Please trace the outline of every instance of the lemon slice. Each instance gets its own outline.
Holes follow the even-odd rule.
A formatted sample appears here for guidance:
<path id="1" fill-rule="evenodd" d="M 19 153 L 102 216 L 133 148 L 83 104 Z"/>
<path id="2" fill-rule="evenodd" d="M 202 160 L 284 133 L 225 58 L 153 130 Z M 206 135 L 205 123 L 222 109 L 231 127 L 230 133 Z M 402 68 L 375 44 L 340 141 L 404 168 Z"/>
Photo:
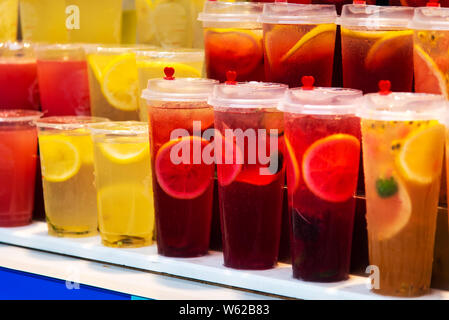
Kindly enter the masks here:
<path id="1" fill-rule="evenodd" d="M 289 58 L 299 50 L 307 43 L 311 40 L 317 37 L 327 33 L 335 33 L 336 29 L 335 25 L 331 24 L 323 24 L 317 26 L 305 34 L 285 55 L 281 57 L 281 62 L 283 62 Z"/>
<path id="2" fill-rule="evenodd" d="M 355 38 L 368 39 L 378 39 L 384 37 L 388 35 L 389 31 L 368 31 L 356 30 L 348 29 L 343 27 L 342 26 L 341 31 L 342 36 Z"/>
<path id="3" fill-rule="evenodd" d="M 64 139 L 63 137 L 47 136 L 41 136 L 39 138 L 40 155 L 43 174 L 44 179 L 51 182 L 63 182 L 75 176 L 81 167 L 81 158 L 76 146 L 69 141 L 69 139 Z"/>
<path id="4" fill-rule="evenodd" d="M 154 42 L 155 33 L 154 29 L 153 16 L 153 11 L 154 9 L 152 0 L 136 0 L 135 2 L 137 17 L 137 37 L 138 43 L 150 44 Z"/>
<path id="5" fill-rule="evenodd" d="M 140 61 L 136 64 L 141 73 L 147 79 L 157 78 L 161 78 L 165 76 L 164 72 L 164 68 L 168 66 L 175 68 L 175 77 L 183 78 L 188 77 L 198 78 L 201 77 L 201 71 L 189 65 L 181 63 L 175 62 L 165 61 L 161 61 Z"/>
<path id="6" fill-rule="evenodd" d="M 408 180 L 421 184 L 430 184 L 440 175 L 442 166 L 443 156 L 443 149 L 445 138 L 444 126 L 437 124 L 411 134 L 410 137 L 405 140 L 400 152 L 396 159 L 397 165 L 404 177 Z"/>
<path id="7" fill-rule="evenodd" d="M 137 95 L 138 97 L 138 78 L 135 55 L 131 53 L 127 53 L 115 57 L 105 68 L 102 80 L 102 90 L 105 97 L 111 105 L 117 109 L 124 111 L 136 111 L 138 107 Z"/>
<path id="8" fill-rule="evenodd" d="M 124 142 L 122 143 L 100 143 L 99 146 L 101 151 L 105 157 L 112 161 L 116 163 L 122 164 L 126 164 L 138 161 L 149 155 L 149 143 L 128 143 Z"/>
<path id="9" fill-rule="evenodd" d="M 106 68 L 116 57 L 116 56 L 108 54 L 90 54 L 87 56 L 87 60 L 98 82 L 102 83 L 102 80 L 104 72 Z"/>

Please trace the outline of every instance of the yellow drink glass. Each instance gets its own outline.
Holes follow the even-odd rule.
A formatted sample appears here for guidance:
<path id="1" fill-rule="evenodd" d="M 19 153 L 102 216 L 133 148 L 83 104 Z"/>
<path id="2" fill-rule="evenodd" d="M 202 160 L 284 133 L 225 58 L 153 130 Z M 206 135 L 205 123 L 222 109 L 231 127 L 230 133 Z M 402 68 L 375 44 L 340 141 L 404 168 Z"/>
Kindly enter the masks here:
<path id="1" fill-rule="evenodd" d="M 152 244 L 154 220 L 153 191 L 149 147 L 148 124 L 140 122 L 110 122 L 94 124 L 90 126 L 94 147 L 95 180 L 96 184 L 100 234 L 104 245 L 112 247 L 140 247 Z"/>
<path id="2" fill-rule="evenodd" d="M 96 193 L 94 182 L 93 145 L 87 125 L 94 122 L 103 122 L 108 120 L 104 118 L 67 116 L 63 117 L 53 117 L 43 118 L 37 121 L 41 165 L 45 208 L 49 235 L 64 237 L 83 237 L 97 234 L 97 208 Z"/>
<path id="3" fill-rule="evenodd" d="M 18 0 L 0 0 L 0 42 L 9 41 L 15 41 L 17 37 L 18 12 Z"/>

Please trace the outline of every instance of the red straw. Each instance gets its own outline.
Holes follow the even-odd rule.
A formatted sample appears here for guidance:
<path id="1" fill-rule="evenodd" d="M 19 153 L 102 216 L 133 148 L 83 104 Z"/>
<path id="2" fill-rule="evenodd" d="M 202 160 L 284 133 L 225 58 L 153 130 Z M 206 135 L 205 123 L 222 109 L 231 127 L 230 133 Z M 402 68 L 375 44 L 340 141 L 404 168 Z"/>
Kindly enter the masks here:
<path id="1" fill-rule="evenodd" d="M 391 93 L 392 93 L 391 88 L 391 82 L 388 80 L 380 80 L 378 84 L 379 88 L 379 94 L 382 95 L 387 95 Z"/>
<path id="2" fill-rule="evenodd" d="M 165 75 L 164 79 L 167 80 L 175 80 L 175 76 L 174 78 L 173 76 L 175 72 L 175 69 L 172 67 L 165 67 L 164 70 Z"/>
<path id="3" fill-rule="evenodd" d="M 236 79 L 237 75 L 236 71 L 229 70 L 231 71 L 227 71 L 226 74 L 227 82 L 226 80 L 225 84 L 230 85 L 235 85 L 237 84 Z"/>
<path id="4" fill-rule="evenodd" d="M 302 87 L 303 90 L 313 90 L 314 88 L 314 84 L 315 80 L 313 76 L 303 76 L 301 80 L 303 86 Z"/>
<path id="5" fill-rule="evenodd" d="M 429 0 L 429 2 L 425 5 L 428 7 L 440 7 L 440 5 L 439 0 Z"/>

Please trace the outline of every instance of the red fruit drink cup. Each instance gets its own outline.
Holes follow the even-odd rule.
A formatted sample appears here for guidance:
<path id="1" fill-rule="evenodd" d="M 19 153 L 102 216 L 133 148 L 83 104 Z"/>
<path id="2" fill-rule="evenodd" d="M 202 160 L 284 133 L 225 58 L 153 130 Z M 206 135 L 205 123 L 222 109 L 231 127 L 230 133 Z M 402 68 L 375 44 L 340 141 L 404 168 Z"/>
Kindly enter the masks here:
<path id="1" fill-rule="evenodd" d="M 277 107 L 287 87 L 285 85 L 253 82 L 245 83 L 232 82 L 216 86 L 209 102 L 214 108 L 216 134 L 214 139 L 219 192 L 220 213 L 222 230 L 224 262 L 224 266 L 240 269 L 266 269 L 274 267 L 277 261 L 280 237 L 282 209 L 283 189 L 285 181 L 284 170 L 283 135 L 283 118 Z"/>
<path id="2" fill-rule="evenodd" d="M 267 81 L 286 84 L 294 88 L 302 76 L 310 75 L 314 77 L 318 86 L 331 86 L 336 32 L 336 23 L 337 13 L 334 5 L 323 5 L 295 4 L 279 2 L 264 5 L 264 11 L 260 18 L 263 24 L 265 63 L 265 73 Z"/>
<path id="3" fill-rule="evenodd" d="M 37 78 L 36 63 L 33 46 L 29 43 L 13 42 L 0 43 L 0 108 L 5 109 L 26 109 L 37 110 L 39 107 L 39 94 Z"/>
<path id="4" fill-rule="evenodd" d="M 413 8 L 403 7 L 386 7 L 361 4 L 343 5 L 342 13 L 339 21 L 341 28 L 343 87 L 361 90 L 365 93 L 378 92 L 378 81 L 386 79 L 391 81 L 392 91 L 407 92 L 412 91 L 413 75 L 413 32 L 407 27 L 413 16 Z"/>
<path id="5" fill-rule="evenodd" d="M 34 201 L 35 183 L 37 154 L 37 132 L 34 121 L 41 117 L 41 113 L 37 111 L 27 110 L 12 110 L 0 110 L 0 221 L 0 227 L 6 227 L 21 226 L 31 223 Z"/>
<path id="6" fill-rule="evenodd" d="M 37 63 L 37 72 L 38 76 L 42 111 L 47 116 L 90 116 L 90 104 L 87 65 L 84 49 L 81 45 L 57 44 L 59 45 L 40 45 L 36 47 Z"/>
<path id="7" fill-rule="evenodd" d="M 167 76 L 163 79 L 153 79 L 149 80 L 147 89 L 143 90 L 142 96 L 147 102 L 150 132 L 150 144 L 152 163 L 153 185 L 158 253 L 165 256 L 182 257 L 191 257 L 204 255 L 208 252 L 211 226 L 214 176 L 213 144 L 202 135 L 207 131 L 213 137 L 213 125 L 214 119 L 213 110 L 207 103 L 208 96 L 217 82 L 213 80 L 196 78 L 173 78 L 173 68 L 166 68 Z M 213 153 L 206 159 L 203 155 L 208 151 Z"/>
<path id="8" fill-rule="evenodd" d="M 327 282 L 345 280 L 348 276 L 350 265 L 351 244 L 355 210 L 355 194 L 358 176 L 360 153 L 360 119 L 354 115 L 356 110 L 361 104 L 362 93 L 358 90 L 334 88 L 313 87 L 304 83 L 304 87 L 288 90 L 281 107 L 284 112 L 288 201 L 291 223 L 291 245 L 293 277 L 309 281 Z"/>
<path id="9" fill-rule="evenodd" d="M 257 21 L 262 11 L 263 3 L 206 1 L 203 12 L 199 16 L 199 20 L 203 22 L 204 34 L 205 62 L 207 77 L 218 80 L 222 82 L 226 80 L 226 72 L 234 69 L 237 73 L 237 81 L 263 81 L 265 77 L 264 72 L 264 65 L 262 33 L 262 25 Z"/>

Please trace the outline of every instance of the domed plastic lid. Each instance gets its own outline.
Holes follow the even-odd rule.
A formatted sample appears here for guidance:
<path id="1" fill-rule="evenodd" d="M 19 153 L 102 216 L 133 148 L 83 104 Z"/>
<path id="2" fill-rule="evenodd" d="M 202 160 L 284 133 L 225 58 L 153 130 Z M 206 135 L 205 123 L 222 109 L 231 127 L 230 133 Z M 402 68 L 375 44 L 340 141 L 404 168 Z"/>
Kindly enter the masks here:
<path id="1" fill-rule="evenodd" d="M 372 29 L 395 28 L 407 28 L 409 23 L 413 16 L 414 9 L 413 7 L 391 6 L 380 6 L 360 4 L 349 4 L 347 5 L 343 5 L 341 16 L 338 20 L 338 24 L 347 27 L 364 27 Z"/>
<path id="2" fill-rule="evenodd" d="M 42 117 L 43 113 L 38 111 L 31 110 L 13 109 L 0 109 L 0 123 L 7 122 L 28 122 L 37 120 Z"/>
<path id="3" fill-rule="evenodd" d="M 358 110 L 357 114 L 362 118 L 366 119 L 390 121 L 404 121 L 427 120 L 441 120 L 446 118 L 448 103 L 442 95 L 419 93 L 402 93 L 389 91 L 390 86 L 389 81 L 380 81 L 379 85 L 381 89 L 379 93 L 372 93 L 364 96 L 363 107 Z"/>
<path id="4" fill-rule="evenodd" d="M 409 27 L 413 29 L 424 30 L 449 30 L 449 8 L 433 7 L 427 7 L 415 8 L 413 19 L 410 23 Z"/>
<path id="5" fill-rule="evenodd" d="M 362 91 L 353 89 L 322 87 L 313 87 L 314 79 L 310 76 L 304 76 L 302 79 L 303 87 L 290 89 L 286 91 L 284 98 L 279 108 L 281 111 L 293 113 L 324 115 L 332 115 L 355 114 L 356 110 L 361 107 L 363 95 Z"/>
<path id="6" fill-rule="evenodd" d="M 174 78 L 175 71 L 174 68 L 167 67 L 163 70 L 167 76 L 162 79 L 150 79 L 148 82 L 148 87 L 142 91 L 141 97 L 148 101 L 207 101 L 207 100 L 213 89 L 214 86 L 220 82 L 211 79 L 195 78 Z"/>
<path id="7" fill-rule="evenodd" d="M 337 13 L 335 5 L 302 4 L 296 4 L 284 2 L 273 3 L 265 4 L 262 14 L 259 21 L 264 23 L 281 24 L 307 24 L 330 23 L 335 23 L 337 17 Z"/>
<path id="8" fill-rule="evenodd" d="M 288 86 L 282 84 L 259 82 L 235 82 L 235 76 L 231 76 L 229 71 L 227 75 L 228 81 L 224 84 L 216 85 L 208 101 L 209 105 L 215 107 L 238 108 L 278 107 L 279 104 Z"/>
<path id="9" fill-rule="evenodd" d="M 43 129 L 68 130 L 86 129 L 89 124 L 101 122 L 107 122 L 111 120 L 101 117 L 79 116 L 52 116 L 48 117 L 42 118 L 36 121 L 38 128 Z"/>
<path id="10" fill-rule="evenodd" d="M 199 13 L 198 20 L 205 22 L 257 22 L 259 17 L 262 12 L 263 8 L 263 3 L 239 2 L 228 2 L 214 1 L 210 0 L 205 2 L 203 12 Z"/>

